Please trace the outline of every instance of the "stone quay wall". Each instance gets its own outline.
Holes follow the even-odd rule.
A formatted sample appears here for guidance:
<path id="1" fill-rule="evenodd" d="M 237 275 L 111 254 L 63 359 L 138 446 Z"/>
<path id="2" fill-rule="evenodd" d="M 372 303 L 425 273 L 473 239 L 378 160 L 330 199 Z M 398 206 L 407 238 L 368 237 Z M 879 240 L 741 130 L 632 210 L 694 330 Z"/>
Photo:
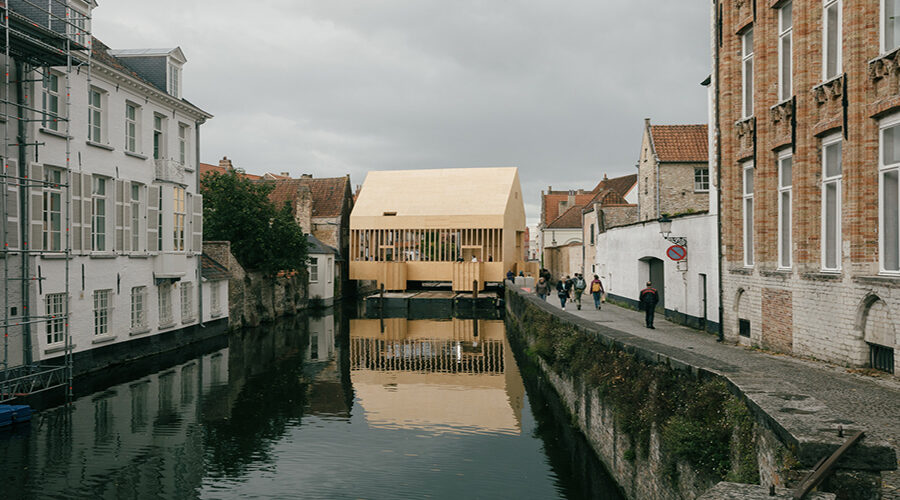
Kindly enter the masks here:
<path id="1" fill-rule="evenodd" d="M 511 342 L 519 345 L 533 362 L 537 364 L 600 459 L 629 498 L 658 500 L 706 498 L 731 498 L 722 491 L 765 492 L 774 484 L 780 492 L 795 485 L 814 467 L 819 458 L 834 451 L 844 439 L 831 439 L 820 432 L 826 425 L 811 414 L 794 419 L 776 414 L 785 401 L 771 401 L 751 388 L 742 388 L 724 373 L 655 347 L 652 342 L 561 312 L 514 287 L 506 287 L 507 324 Z M 877 443 L 860 445 L 843 457 L 836 471 L 818 490 L 835 493 L 838 499 L 880 499 L 880 471 L 890 469 L 894 458 L 893 450 Z M 592 343 L 603 347 L 588 352 L 588 358 L 601 359 L 606 365 L 593 367 L 575 359 L 579 350 Z M 684 394 L 673 399 L 665 394 L 685 387 L 689 393 L 714 393 L 717 386 L 726 394 L 717 400 Z M 624 387 L 643 387 L 642 394 L 616 394 L 615 385 L 624 382 Z M 631 371 L 609 368 L 620 361 L 631 364 Z M 719 429 L 719 439 L 708 439 L 708 429 Z M 648 384 L 628 383 L 628 378 L 637 379 L 647 376 Z M 730 415 L 715 420 L 710 428 L 710 414 Z M 708 444 L 691 450 L 691 445 L 706 439 Z M 554 330 L 556 337 L 549 336 L 539 329 Z M 682 409 L 665 408 L 675 401 Z"/>
<path id="2" fill-rule="evenodd" d="M 267 276 L 260 272 L 245 270 L 230 252 L 230 241 L 204 241 L 203 248 L 204 252 L 227 268 L 231 274 L 228 287 L 229 307 L 229 328 L 235 330 L 244 327 L 254 327 L 283 316 L 292 315 L 309 306 L 308 287 L 308 278 L 306 269 L 292 274 L 280 274 L 276 276 Z"/>

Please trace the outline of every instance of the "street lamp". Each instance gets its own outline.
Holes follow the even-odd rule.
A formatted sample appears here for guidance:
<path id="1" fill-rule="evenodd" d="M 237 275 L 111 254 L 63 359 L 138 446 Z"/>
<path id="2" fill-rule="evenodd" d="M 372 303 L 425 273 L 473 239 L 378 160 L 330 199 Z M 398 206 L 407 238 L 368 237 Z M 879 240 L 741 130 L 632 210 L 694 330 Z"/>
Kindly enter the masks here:
<path id="1" fill-rule="evenodd" d="M 658 221 L 661 235 L 665 239 L 683 247 L 687 248 L 687 241 L 686 237 L 676 236 L 670 236 L 671 234 L 672 220 L 665 215 L 663 215 Z"/>

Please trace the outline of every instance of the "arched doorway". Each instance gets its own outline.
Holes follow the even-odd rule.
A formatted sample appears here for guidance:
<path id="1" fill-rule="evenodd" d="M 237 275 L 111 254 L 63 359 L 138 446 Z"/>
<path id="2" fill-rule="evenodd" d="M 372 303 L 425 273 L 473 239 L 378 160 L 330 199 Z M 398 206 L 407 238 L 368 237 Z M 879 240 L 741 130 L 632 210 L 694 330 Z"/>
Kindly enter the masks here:
<path id="1" fill-rule="evenodd" d="M 638 289 L 642 289 L 646 286 L 646 282 L 650 281 L 653 287 L 658 291 L 659 299 L 657 306 L 657 312 L 665 313 L 665 291 L 664 268 L 664 262 L 658 258 L 652 257 L 644 257 L 639 260 L 640 269 L 638 274 L 639 278 Z"/>
<path id="2" fill-rule="evenodd" d="M 876 295 L 872 294 L 864 299 L 861 307 L 860 324 L 864 340 L 868 346 L 869 366 L 878 370 L 894 374 L 894 348 L 897 342 L 896 330 L 890 316 L 888 305 Z"/>

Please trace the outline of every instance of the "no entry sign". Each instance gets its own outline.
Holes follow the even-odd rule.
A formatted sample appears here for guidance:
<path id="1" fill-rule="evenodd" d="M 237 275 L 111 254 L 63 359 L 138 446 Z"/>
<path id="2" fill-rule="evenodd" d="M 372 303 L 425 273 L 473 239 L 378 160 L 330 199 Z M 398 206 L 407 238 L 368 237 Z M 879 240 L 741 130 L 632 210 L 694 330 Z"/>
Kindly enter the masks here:
<path id="1" fill-rule="evenodd" d="M 673 245 L 668 248 L 666 253 L 669 258 L 674 261 L 680 261 L 686 258 L 687 251 L 686 248 L 680 245 Z"/>

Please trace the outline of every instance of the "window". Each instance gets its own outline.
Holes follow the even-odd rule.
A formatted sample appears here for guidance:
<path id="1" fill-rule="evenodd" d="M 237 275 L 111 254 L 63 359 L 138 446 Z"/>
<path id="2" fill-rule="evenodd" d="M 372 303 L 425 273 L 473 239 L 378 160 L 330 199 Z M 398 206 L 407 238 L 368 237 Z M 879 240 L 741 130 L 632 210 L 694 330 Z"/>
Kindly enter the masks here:
<path id="1" fill-rule="evenodd" d="M 168 85 L 168 93 L 175 97 L 180 97 L 179 87 L 180 83 L 180 73 L 181 69 L 173 64 L 169 64 L 168 67 L 169 76 Z"/>
<path id="2" fill-rule="evenodd" d="M 754 190 L 754 163 L 751 161 L 745 163 L 743 167 L 743 209 L 744 265 L 749 267 L 754 265 L 753 244 L 754 229 L 753 224 L 753 210 L 754 206 L 753 202 Z"/>
<path id="3" fill-rule="evenodd" d="M 125 130 L 126 134 L 125 139 L 125 150 L 137 154 L 139 145 L 139 121 L 140 111 L 139 106 L 129 102 L 126 103 L 125 120 Z"/>
<path id="4" fill-rule="evenodd" d="M 881 42 L 881 53 L 887 53 L 900 46 L 900 20 L 896 19 L 900 12 L 900 0 L 882 0 L 881 33 L 882 31 Z"/>
<path id="5" fill-rule="evenodd" d="M 332 283 L 333 279 L 333 271 L 334 267 L 333 264 L 333 260 L 330 256 L 326 260 L 326 270 L 325 268 L 326 276 L 326 280 L 328 284 Z"/>
<path id="6" fill-rule="evenodd" d="M 792 264 L 792 160 L 790 149 L 778 156 L 778 207 L 778 267 L 785 269 L 791 268 Z"/>
<path id="7" fill-rule="evenodd" d="M 173 238 L 175 251 L 185 251 L 185 220 L 186 216 L 185 199 L 185 188 L 174 187 L 174 215 Z"/>
<path id="8" fill-rule="evenodd" d="M 779 44 L 778 48 L 779 66 L 779 101 L 785 101 L 793 97 L 792 84 L 792 3 L 788 2 L 779 9 Z"/>
<path id="9" fill-rule="evenodd" d="M 52 72 L 48 72 L 44 75 L 43 82 L 43 88 L 42 103 L 43 109 L 42 126 L 50 130 L 59 131 L 59 126 L 58 120 L 59 116 L 59 76 Z"/>
<path id="10" fill-rule="evenodd" d="M 559 205 L 558 212 L 558 214 L 561 215 L 565 212 L 568 204 L 567 201 L 561 201 L 557 204 Z"/>
<path id="11" fill-rule="evenodd" d="M 742 82 L 743 86 L 742 99 L 742 117 L 747 118 L 752 116 L 754 111 L 753 106 L 753 30 L 751 29 L 742 35 Z"/>
<path id="12" fill-rule="evenodd" d="M 709 190 L 709 167 L 694 167 L 694 191 L 704 192 Z"/>
<path id="13" fill-rule="evenodd" d="M 103 96 L 101 91 L 92 87 L 89 91 L 88 129 L 88 140 L 98 143 L 102 141 L 103 136 L 102 132 L 103 128 Z"/>
<path id="14" fill-rule="evenodd" d="M 219 313 L 221 310 L 220 293 L 221 295 L 221 281 L 213 281 L 210 286 L 211 304 L 211 312 L 215 313 Z"/>
<path id="15" fill-rule="evenodd" d="M 310 256 L 309 261 L 309 279 L 310 283 L 318 283 L 318 259 Z"/>
<path id="16" fill-rule="evenodd" d="M 161 159 L 164 157 L 165 145 L 165 128 L 166 118 L 155 113 L 154 118 L 153 145 L 153 155 L 154 159 Z"/>
<path id="17" fill-rule="evenodd" d="M 881 272 L 900 273 L 900 117 L 895 117 L 882 124 L 880 141 L 879 182 L 879 248 Z"/>
<path id="18" fill-rule="evenodd" d="M 842 146 L 840 134 L 823 140 L 823 146 L 822 159 L 823 163 L 822 192 L 822 264 L 823 270 L 839 270 L 841 262 L 841 210 Z"/>
<path id="19" fill-rule="evenodd" d="M 131 240 L 131 251 L 137 252 L 142 250 L 140 238 L 143 233 L 141 229 L 142 214 L 140 197 L 141 199 L 142 185 L 135 183 L 131 183 Z"/>
<path id="20" fill-rule="evenodd" d="M 87 46 L 87 33 L 89 30 L 89 20 L 86 14 L 75 9 L 70 8 L 68 11 L 69 20 L 70 24 L 68 26 L 67 31 L 71 39 L 83 46 Z"/>
<path id="21" fill-rule="evenodd" d="M 173 319 L 171 299 L 171 284 L 165 283 L 159 285 L 158 289 L 159 305 L 159 321 L 161 326 L 169 326 L 173 323 Z"/>
<path id="22" fill-rule="evenodd" d="M 823 78 L 827 81 L 841 74 L 842 62 L 841 54 L 842 48 L 841 35 L 842 37 L 841 19 L 842 17 L 841 12 L 842 0 L 823 0 Z"/>
<path id="23" fill-rule="evenodd" d="M 181 286 L 181 314 L 182 322 L 188 322 L 193 320 L 193 307 L 192 303 L 193 291 L 193 284 L 190 282 L 184 282 Z"/>
<path id="24" fill-rule="evenodd" d="M 139 286 L 131 288 L 131 326 L 132 330 L 137 330 L 146 327 L 146 306 L 147 286 Z"/>
<path id="25" fill-rule="evenodd" d="M 189 156 L 188 149 L 188 135 L 189 129 L 187 125 L 183 124 L 179 124 L 179 160 L 182 165 L 186 165 L 189 163 L 187 161 Z"/>
<path id="26" fill-rule="evenodd" d="M 50 251 L 59 251 L 62 249 L 61 240 L 62 231 L 61 230 L 61 207 L 62 193 L 60 187 L 62 183 L 62 171 L 54 168 L 44 168 L 43 207 L 43 249 Z"/>
<path id="27" fill-rule="evenodd" d="M 163 249 L 163 218 L 164 212 L 162 208 L 163 206 L 163 191 L 161 187 L 158 190 L 159 196 L 158 194 L 157 206 L 160 210 L 157 210 L 157 244 L 156 248 L 161 252 Z"/>
<path id="28" fill-rule="evenodd" d="M 590 245 L 592 245 L 592 247 L 595 243 L 595 239 L 594 230 L 595 226 L 594 224 L 590 224 Z"/>
<path id="29" fill-rule="evenodd" d="M 92 251 L 106 251 L 106 189 L 107 179 L 103 177 L 93 176 L 92 201 Z"/>
<path id="30" fill-rule="evenodd" d="M 46 314 L 47 318 L 46 325 L 46 339 L 48 345 L 59 343 L 64 340 L 65 328 L 65 317 L 66 293 L 57 293 L 46 295 Z"/>
<path id="31" fill-rule="evenodd" d="M 93 294 L 94 316 L 94 335 L 96 336 L 109 334 L 110 299 L 111 290 L 95 290 Z"/>

